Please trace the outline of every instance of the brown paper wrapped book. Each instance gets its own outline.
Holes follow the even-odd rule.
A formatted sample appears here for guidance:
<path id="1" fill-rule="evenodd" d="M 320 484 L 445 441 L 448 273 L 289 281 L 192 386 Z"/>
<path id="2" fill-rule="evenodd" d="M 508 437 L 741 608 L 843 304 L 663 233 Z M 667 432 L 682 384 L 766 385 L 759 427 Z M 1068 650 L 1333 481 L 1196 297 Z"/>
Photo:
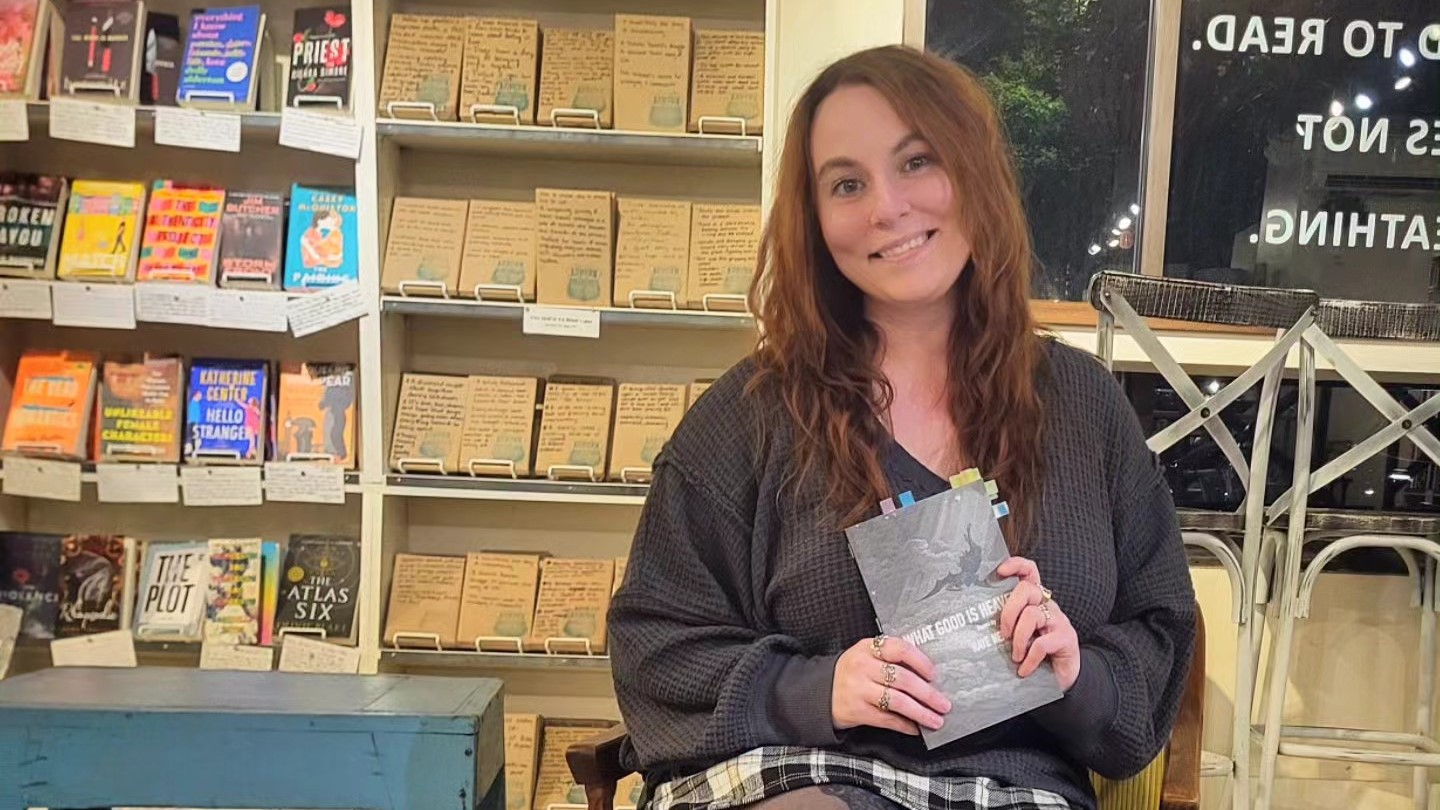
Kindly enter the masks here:
<path id="1" fill-rule="evenodd" d="M 607 30 L 595 29 L 547 28 L 544 33 L 543 53 L 540 73 L 539 100 L 536 121 L 538 125 L 582 126 L 611 128 L 613 123 L 614 32 Z"/>
<path id="2" fill-rule="evenodd" d="M 700 396 L 714 383 L 714 379 L 707 379 L 703 380 L 695 380 L 689 386 L 686 410 L 692 408 Z"/>
<path id="3" fill-rule="evenodd" d="M 464 557 L 432 556 L 401 553 L 396 554 L 383 642 L 388 646 L 434 648 L 437 642 L 442 647 L 457 647 L 456 632 L 461 603 L 466 561 Z"/>
<path id="4" fill-rule="evenodd" d="M 504 718 L 505 750 L 505 770 L 506 810 L 530 810 L 532 804 L 541 743 L 542 719 L 539 714 L 515 713 L 506 713 Z"/>
<path id="5" fill-rule="evenodd" d="M 757 31 L 718 30 L 696 29 L 694 40 L 694 60 L 689 130 L 695 132 L 700 131 L 703 117 L 705 132 L 740 133 L 739 122 L 744 121 L 744 135 L 760 135 L 763 130 L 765 51 L 764 33 Z"/>
<path id="6" fill-rule="evenodd" d="M 459 615 L 457 639 L 459 645 L 483 651 L 521 652 L 520 640 L 530 633 L 538 592 L 541 556 L 527 554 L 471 553 L 466 555 L 463 592 Z"/>
<path id="7" fill-rule="evenodd" d="M 622 197 L 618 201 L 619 228 L 616 243 L 614 305 L 620 307 L 684 308 L 687 304 L 687 287 L 691 231 L 692 203 L 685 201 Z"/>
<path id="8" fill-rule="evenodd" d="M 416 118 L 429 119 L 432 113 L 437 120 L 452 121 L 457 119 L 456 107 L 467 27 L 464 19 L 452 16 L 406 14 L 396 13 L 390 17 L 388 42 L 377 107 L 379 117 Z"/>
<path id="9" fill-rule="evenodd" d="M 457 293 L 468 207 L 468 201 L 409 197 L 399 197 L 394 200 L 382 275 L 382 288 L 387 292 L 415 295 L 440 296 Z"/>
<path id="10" fill-rule="evenodd" d="M 458 114 L 461 121 L 535 124 L 536 83 L 539 54 L 539 27 L 535 20 L 503 18 L 471 18 L 467 22 Z M 513 108 L 516 118 L 503 108 Z"/>
<path id="11" fill-rule="evenodd" d="M 458 471 L 460 448 L 470 384 L 466 377 L 408 373 L 403 375 L 390 453 L 390 467 L 399 472 L 424 473 L 453 473 Z"/>
<path id="12" fill-rule="evenodd" d="M 761 226 L 759 206 L 750 205 L 697 203 L 693 206 L 691 243 L 687 293 L 690 308 L 721 310 L 742 310 L 746 308 L 745 299 L 756 267 Z"/>
<path id="13" fill-rule="evenodd" d="M 602 481 L 606 475 L 614 391 L 613 385 L 587 382 L 557 382 L 546 385 L 544 407 L 536 452 L 535 472 L 541 476 L 552 478 L 576 478 Z"/>
<path id="14" fill-rule="evenodd" d="M 537 242 L 535 205 L 534 201 L 518 202 L 474 199 L 470 201 L 464 241 L 459 285 L 461 294 L 488 300 L 533 301 L 536 295 L 536 256 Z"/>
<path id="15" fill-rule="evenodd" d="M 615 125 L 617 129 L 668 132 L 684 132 L 686 128 L 691 66 L 691 29 L 689 17 L 616 14 L 615 18 L 614 75 Z"/>
<path id="16" fill-rule="evenodd" d="M 458 458 L 459 471 L 468 474 L 513 477 L 527 477 L 533 474 L 531 454 L 539 381 L 533 377 L 490 376 L 475 375 L 469 378 L 465 415 Z"/>
<path id="17" fill-rule="evenodd" d="M 541 561 L 541 578 L 531 633 L 525 640 L 525 650 L 560 654 L 604 654 L 606 644 L 606 617 L 611 597 L 614 574 L 614 560 L 547 558 Z"/>
<path id="18" fill-rule="evenodd" d="M 613 276 L 612 251 L 614 232 L 613 198 L 610 192 L 551 189 L 536 189 L 537 251 L 537 299 L 538 303 L 590 307 L 610 305 Z"/>
<path id="19" fill-rule="evenodd" d="M 585 806 L 587 802 L 584 788 L 575 782 L 567 763 L 565 753 L 571 746 L 594 738 L 610 725 L 604 721 L 592 721 L 582 725 L 586 721 L 568 721 L 576 725 L 545 723 L 532 810 L 548 810 L 553 805 L 574 805 Z"/>
<path id="20" fill-rule="evenodd" d="M 621 383 L 617 393 L 609 479 L 638 483 L 649 481 L 654 460 L 670 437 L 686 411 L 687 386 L 683 384 L 655 384 Z"/>

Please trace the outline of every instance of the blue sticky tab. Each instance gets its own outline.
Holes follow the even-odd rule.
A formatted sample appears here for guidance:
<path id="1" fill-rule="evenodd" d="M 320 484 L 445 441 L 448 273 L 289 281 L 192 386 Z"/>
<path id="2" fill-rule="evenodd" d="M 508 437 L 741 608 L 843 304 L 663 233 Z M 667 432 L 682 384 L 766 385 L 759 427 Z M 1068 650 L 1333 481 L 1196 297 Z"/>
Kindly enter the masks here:
<path id="1" fill-rule="evenodd" d="M 1007 502 L 1002 501 L 992 506 L 992 510 L 996 518 L 1002 518 L 1008 516 L 1010 512 Z"/>
<path id="2" fill-rule="evenodd" d="M 913 495 L 910 491 L 907 491 L 902 493 L 898 496 L 900 505 L 902 507 L 912 506 L 916 503 Z"/>
<path id="3" fill-rule="evenodd" d="M 892 498 L 887 498 L 880 502 L 880 507 L 883 514 L 888 514 L 896 511 L 896 506 Z"/>

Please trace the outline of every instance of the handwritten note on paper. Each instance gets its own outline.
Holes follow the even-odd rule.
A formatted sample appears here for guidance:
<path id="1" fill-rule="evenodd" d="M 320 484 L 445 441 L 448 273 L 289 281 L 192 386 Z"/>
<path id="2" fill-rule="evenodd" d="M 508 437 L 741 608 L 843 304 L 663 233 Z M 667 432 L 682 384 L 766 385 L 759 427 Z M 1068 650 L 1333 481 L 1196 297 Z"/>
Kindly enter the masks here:
<path id="1" fill-rule="evenodd" d="M 398 471 L 402 461 L 420 459 L 432 461 L 441 466 L 445 472 L 456 472 L 460 441 L 466 414 L 467 378 L 461 377 L 407 373 L 403 377 L 391 447 L 390 466 Z M 410 472 L 439 472 L 433 468 L 421 469 L 417 467 Z"/>
<path id="2" fill-rule="evenodd" d="M 607 192 L 538 188 L 536 193 L 538 303 L 574 306 L 606 306 L 612 302 L 613 197 Z"/>
<path id="3" fill-rule="evenodd" d="M 21 142 L 29 140 L 29 126 L 27 105 L 24 99 L 0 99 L 0 142 Z"/>
<path id="4" fill-rule="evenodd" d="M 273 652 L 270 648 L 231 644 L 220 641 L 207 641 L 202 643 L 199 668 L 203 670 L 270 671 L 273 667 Z"/>
<path id="5" fill-rule="evenodd" d="M 700 118 L 714 116 L 745 119 L 747 135 L 758 135 L 763 125 L 763 96 L 765 49 L 763 32 L 696 29 L 694 41 L 694 72 L 690 129 L 698 131 Z"/>
<path id="6" fill-rule="evenodd" d="M 260 506 L 263 502 L 263 492 L 260 467 L 180 467 L 185 506 Z"/>
<path id="7" fill-rule="evenodd" d="M 455 108 L 459 89 L 466 25 L 455 17 L 411 14 L 395 14 L 391 16 L 387 51 L 378 100 L 378 115 L 383 118 L 402 117 L 397 109 L 392 117 L 391 103 L 424 103 L 433 105 L 438 120 L 454 121 L 457 117 Z"/>
<path id="8" fill-rule="evenodd" d="M 513 471 L 510 467 L 478 466 L 474 471 L 489 474 L 514 474 L 525 477 L 531 474 L 530 452 L 539 380 L 533 377 L 473 376 L 470 381 L 459 459 L 462 472 L 471 472 L 470 461 L 484 459 L 513 462 Z"/>
<path id="9" fill-rule="evenodd" d="M 54 317 L 51 296 L 51 282 L 43 280 L 17 279 L 0 280 L 0 317 L 28 319 L 50 320 Z"/>
<path id="10" fill-rule="evenodd" d="M 345 500 L 344 470 L 338 465 L 308 462 L 268 462 L 264 465 L 265 479 L 265 496 L 267 501 L 331 504 L 343 504 Z"/>
<path id="11" fill-rule="evenodd" d="M 321 292 L 290 298 L 286 306 L 291 331 L 295 337 L 302 337 L 363 317 L 366 313 L 366 298 L 356 282 L 347 282 Z"/>
<path id="12" fill-rule="evenodd" d="M 0 605 L 0 678 L 4 678 L 7 674 L 17 641 L 23 615 L 21 608 L 10 605 Z"/>
<path id="13" fill-rule="evenodd" d="M 471 108 L 475 105 L 509 105 L 517 108 L 519 119 L 516 123 L 534 124 L 534 91 L 539 52 L 539 28 L 535 20 L 488 17 L 468 19 L 460 93 L 459 119 L 471 122 Z M 483 113 L 479 120 L 487 120 Z"/>
<path id="14" fill-rule="evenodd" d="M 136 321 L 205 326 L 211 322 L 210 309 L 211 288 L 196 284 L 143 283 L 134 286 L 135 315 Z"/>
<path id="15" fill-rule="evenodd" d="M 170 146 L 231 152 L 240 152 L 242 116 L 232 113 L 196 110 L 178 107 L 158 106 L 155 110 L 155 124 L 154 139 L 156 144 Z"/>
<path id="16" fill-rule="evenodd" d="M 4 460 L 3 494 L 8 495 L 74 502 L 81 501 L 81 465 L 77 462 L 17 457 L 9 457 Z"/>
<path id="17" fill-rule="evenodd" d="M 405 282 L 422 282 L 431 288 L 420 292 L 436 293 L 432 286 L 438 282 L 451 293 L 456 291 L 460 270 L 468 207 L 468 201 L 401 197 L 395 200 L 383 265 L 382 286 L 386 291 L 407 292 Z"/>
<path id="18" fill-rule="evenodd" d="M 338 114 L 287 107 L 282 112 L 279 141 L 282 146 L 358 160 L 361 151 L 362 133 L 360 126 L 350 117 Z"/>
<path id="19" fill-rule="evenodd" d="M 358 674 L 360 661 L 360 652 L 358 648 L 345 647 L 296 635 L 287 635 L 281 648 L 278 670 L 282 672 L 309 673 Z"/>
<path id="20" fill-rule="evenodd" d="M 597 111 L 600 128 L 609 128 L 613 122 L 614 33 L 609 30 L 552 28 L 544 30 L 537 114 L 537 124 L 551 126 L 553 110 L 569 108 Z M 558 120 L 563 125 L 583 125 L 584 119 Z"/>
<path id="21" fill-rule="evenodd" d="M 576 466 L 592 468 L 596 477 L 604 477 L 611 422 L 611 414 L 614 391 L 611 385 L 552 383 L 546 387 L 544 410 L 536 454 L 536 473 L 545 476 L 552 466 Z"/>
<path id="22" fill-rule="evenodd" d="M 50 647 L 53 666 L 135 668 L 137 664 L 134 640 L 130 630 L 125 629 L 52 641 Z"/>
<path id="23" fill-rule="evenodd" d="M 438 637 L 442 646 L 454 646 L 463 586 L 465 561 L 463 557 L 432 556 L 401 553 L 396 555 L 385 635 L 386 644 L 393 644 L 396 633 L 431 634 Z"/>
<path id="24" fill-rule="evenodd" d="M 97 463 L 97 497 L 100 502 L 119 503 L 179 503 L 179 481 L 176 464 L 165 464 Z"/>
<path id="25" fill-rule="evenodd" d="M 289 327 L 287 301 L 287 294 L 279 292 L 214 289 L 210 291 L 210 326 L 215 328 L 275 332 L 286 332 Z"/>
<path id="26" fill-rule="evenodd" d="M 614 72 L 615 122 L 616 129 L 682 132 L 686 129 L 686 103 L 689 97 L 691 32 L 689 19 L 684 17 L 617 14 L 615 18 Z"/>
<path id="27" fill-rule="evenodd" d="M 136 329 L 136 321 L 132 285 L 122 284 L 95 284 L 59 282 L 52 285 L 53 310 L 53 323 L 58 326 L 122 329 Z"/>
<path id="28" fill-rule="evenodd" d="M 66 96 L 56 96 L 50 100 L 49 134 L 52 138 L 134 149 L 136 124 L 136 109 L 133 105 L 122 103 L 89 101 Z"/>

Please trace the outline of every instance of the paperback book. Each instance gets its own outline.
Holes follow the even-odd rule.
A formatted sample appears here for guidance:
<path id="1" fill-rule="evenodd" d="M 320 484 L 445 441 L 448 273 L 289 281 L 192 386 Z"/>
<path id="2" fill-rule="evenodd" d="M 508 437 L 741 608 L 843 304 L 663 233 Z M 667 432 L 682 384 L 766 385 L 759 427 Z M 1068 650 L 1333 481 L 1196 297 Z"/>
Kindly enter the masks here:
<path id="1" fill-rule="evenodd" d="M 350 89 L 351 36 L 350 8 L 348 3 L 295 10 L 289 79 L 286 106 L 318 105 L 348 108 Z"/>
<path id="2" fill-rule="evenodd" d="M 55 637 L 61 599 L 61 535 L 14 532 L 0 532 L 0 604 L 17 607 L 22 610 L 20 637 L 35 640 L 49 640 Z"/>
<path id="3" fill-rule="evenodd" d="M 4 172 L 0 174 L 0 276 L 15 276 L 34 279 L 53 278 L 58 250 L 60 214 L 66 203 L 70 191 L 65 177 Z"/>
<path id="4" fill-rule="evenodd" d="M 135 260 L 138 253 L 146 190 L 142 183 L 76 180 L 71 187 L 63 230 L 57 273 L 62 280 L 124 282 L 132 279 Z"/>
<path id="5" fill-rule="evenodd" d="M 276 631 L 322 631 L 325 641 L 355 644 L 355 615 L 359 582 L 359 544 L 357 538 L 325 535 L 295 535 L 290 538 L 281 582 L 279 612 Z"/>
<path id="6" fill-rule="evenodd" d="M 141 105 L 176 106 L 181 61 L 183 57 L 182 38 L 179 19 L 176 15 L 150 12 L 147 17 L 140 97 Z"/>
<path id="7" fill-rule="evenodd" d="M 285 263 L 284 289 L 305 293 L 359 280 L 358 221 L 357 201 L 352 189 L 310 187 L 296 184 L 292 187 L 288 245 Z"/>
<path id="8" fill-rule="evenodd" d="M 207 542 L 184 542 L 149 543 L 146 547 L 136 611 L 135 634 L 137 638 L 173 638 L 179 640 L 199 640 L 204 612 L 209 564 Z"/>
<path id="9" fill-rule="evenodd" d="M 64 19 L 64 42 L 60 65 L 60 87 L 65 94 L 91 93 L 133 102 L 137 100 L 142 58 L 142 42 L 145 35 L 145 3 L 120 0 L 79 0 L 71 3 Z"/>
<path id="10" fill-rule="evenodd" d="M 177 357 L 148 357 L 139 362 L 106 361 L 103 365 L 95 454 L 96 460 L 103 462 L 137 462 L 177 463 L 180 459 L 181 415 L 181 398 L 184 386 L 183 361 Z"/>
<path id="11" fill-rule="evenodd" d="M 43 69 L 50 10 L 48 0 L 0 0 L 0 96 L 22 96 L 35 99 L 39 96 L 40 80 Z"/>
<path id="12" fill-rule="evenodd" d="M 208 541 L 208 583 L 203 637 L 205 641 L 254 646 L 259 640 L 261 602 L 262 541 L 258 539 L 213 539 Z"/>
<path id="13" fill-rule="evenodd" d="M 194 360 L 191 367 L 187 401 L 184 457 L 188 463 L 258 464 L 263 462 L 269 365 L 262 361 L 216 360 Z"/>
<path id="14" fill-rule="evenodd" d="M 279 289 L 285 226 L 286 201 L 283 194 L 266 192 L 242 192 L 227 193 L 221 227 L 219 286 L 230 288 Z"/>
<path id="15" fill-rule="evenodd" d="M 126 539 L 109 535 L 73 535 L 63 538 L 61 550 L 61 599 L 56 631 L 57 636 L 66 637 L 112 631 L 120 628 L 121 605 L 123 601 Z"/>
<path id="16" fill-rule="evenodd" d="M 256 71 L 266 16 L 259 5 L 202 10 L 192 14 L 178 89 L 178 101 L 180 106 L 255 109 Z"/>
<path id="17" fill-rule="evenodd" d="M 213 286 L 220 238 L 221 219 L 225 198 L 224 189 L 180 184 L 169 180 L 156 180 L 151 190 L 136 275 L 138 282 L 183 282 Z"/>
<path id="18" fill-rule="evenodd" d="M 0 441 L 0 452 L 81 460 L 85 457 L 96 388 L 97 364 L 95 356 L 85 352 L 59 351 L 32 349 L 22 354 L 17 368 L 9 412 Z"/>
<path id="19" fill-rule="evenodd" d="M 278 411 L 275 423 L 277 433 L 275 459 L 286 461 L 321 461 L 350 469 L 355 466 L 354 439 L 357 389 L 354 364 L 344 363 L 301 363 L 288 361 L 281 364 L 278 389 Z"/>

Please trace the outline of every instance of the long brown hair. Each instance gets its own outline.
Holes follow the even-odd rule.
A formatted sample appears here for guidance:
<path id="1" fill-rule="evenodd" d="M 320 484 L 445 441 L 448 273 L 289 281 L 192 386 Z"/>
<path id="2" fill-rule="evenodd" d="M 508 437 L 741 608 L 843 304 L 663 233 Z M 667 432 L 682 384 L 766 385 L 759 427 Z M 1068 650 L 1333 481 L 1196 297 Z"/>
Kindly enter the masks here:
<path id="1" fill-rule="evenodd" d="M 874 361 L 881 336 L 864 315 L 862 292 L 841 274 L 820 232 L 812 174 L 811 131 L 818 106 L 831 93 L 844 85 L 870 85 L 890 100 L 899 117 L 927 142 L 956 189 L 959 221 L 972 246 L 971 260 L 954 288 L 957 311 L 949 341 L 948 392 L 961 458 L 997 482 L 1011 509 L 1006 535 L 1012 550 L 1024 549 L 1041 488 L 1043 414 L 1037 379 L 1045 354 L 1028 306 L 1033 249 L 1009 147 L 992 101 L 973 73 L 946 60 L 898 45 L 857 52 L 824 69 L 799 99 L 789 121 L 770 213 L 762 237 L 759 268 L 750 292 L 763 328 L 750 390 L 768 385 L 779 391 L 796 435 L 793 480 L 802 480 L 824 467 L 829 505 L 847 525 L 874 511 L 879 500 L 892 496 L 879 460 L 888 437 L 880 419 L 895 395 Z"/>

